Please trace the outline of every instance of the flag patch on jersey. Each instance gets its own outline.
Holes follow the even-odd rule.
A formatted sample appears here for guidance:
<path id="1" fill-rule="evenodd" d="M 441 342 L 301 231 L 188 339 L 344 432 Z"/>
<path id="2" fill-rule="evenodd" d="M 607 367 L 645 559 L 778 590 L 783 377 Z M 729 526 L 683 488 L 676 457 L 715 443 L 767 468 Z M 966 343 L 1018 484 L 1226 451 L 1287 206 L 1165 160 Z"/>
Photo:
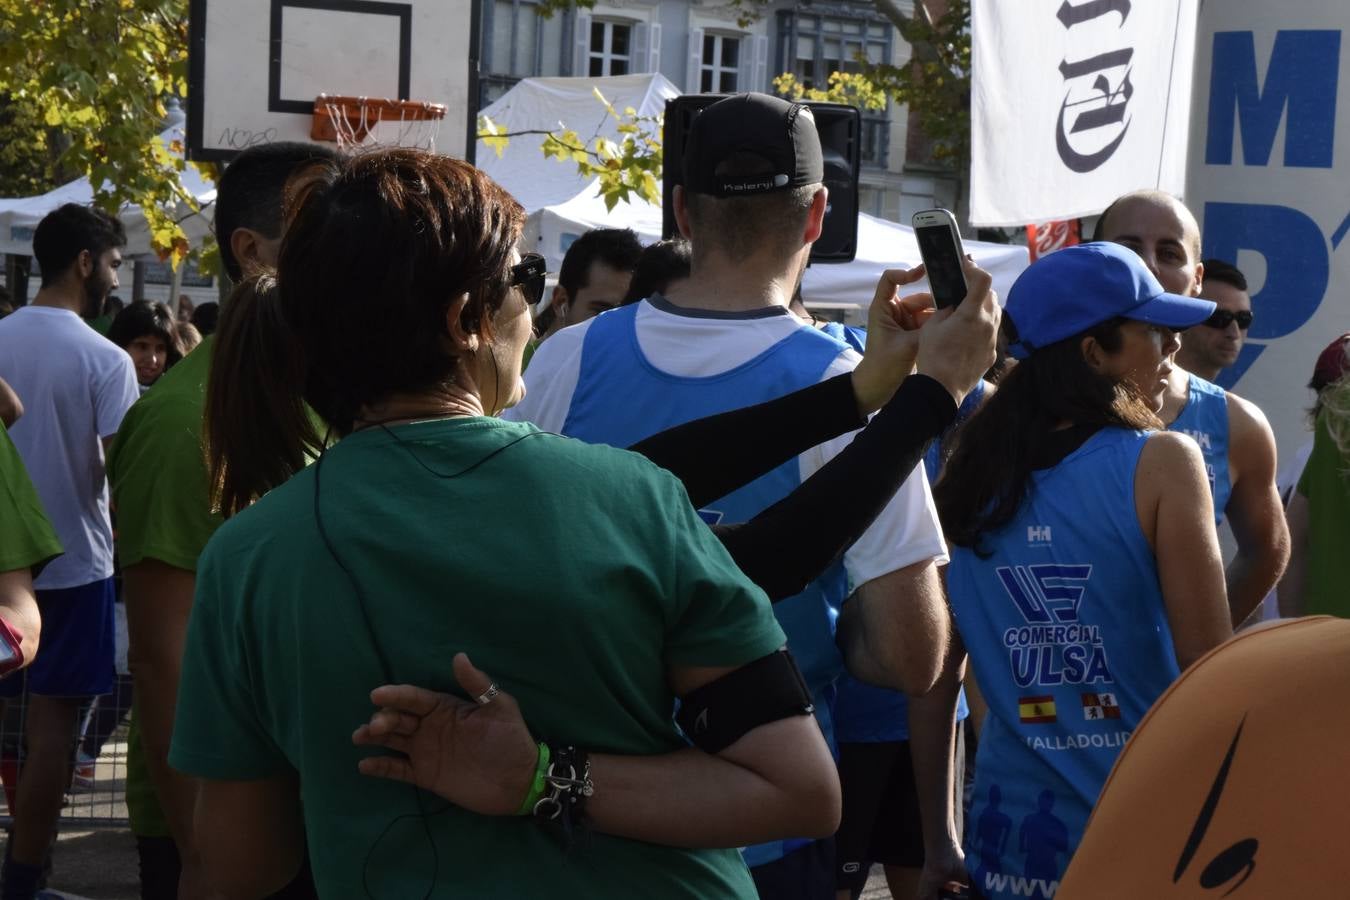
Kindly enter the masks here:
<path id="1" fill-rule="evenodd" d="M 1053 723 L 1057 721 L 1056 707 L 1053 695 L 1040 696 L 1019 698 L 1019 713 L 1021 724 L 1040 724 Z"/>
<path id="2" fill-rule="evenodd" d="M 1116 699 L 1113 693 L 1083 693 L 1081 697 L 1083 706 L 1083 712 L 1085 720 L 1094 721 L 1109 719 L 1120 719 L 1121 713 Z"/>

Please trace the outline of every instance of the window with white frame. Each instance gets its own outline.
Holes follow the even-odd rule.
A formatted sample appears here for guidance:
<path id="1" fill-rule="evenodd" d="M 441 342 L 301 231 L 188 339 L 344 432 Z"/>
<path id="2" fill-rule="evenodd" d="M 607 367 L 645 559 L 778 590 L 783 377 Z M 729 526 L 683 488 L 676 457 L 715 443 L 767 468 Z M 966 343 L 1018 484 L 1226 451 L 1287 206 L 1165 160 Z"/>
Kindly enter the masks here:
<path id="1" fill-rule="evenodd" d="M 689 30 L 685 88 L 687 93 L 762 91 L 768 89 L 767 70 L 769 58 L 768 38 L 763 35 L 714 29 L 707 29 L 693 25 Z"/>
<path id="2" fill-rule="evenodd" d="M 732 93 L 738 90 L 738 79 L 741 65 L 742 41 L 740 37 L 705 32 L 703 39 L 702 63 L 700 75 L 700 93 Z"/>
<path id="3" fill-rule="evenodd" d="M 632 67 L 632 28 L 630 24 L 610 21 L 592 20 L 591 25 L 588 59 L 588 74 L 592 77 L 628 74 Z"/>

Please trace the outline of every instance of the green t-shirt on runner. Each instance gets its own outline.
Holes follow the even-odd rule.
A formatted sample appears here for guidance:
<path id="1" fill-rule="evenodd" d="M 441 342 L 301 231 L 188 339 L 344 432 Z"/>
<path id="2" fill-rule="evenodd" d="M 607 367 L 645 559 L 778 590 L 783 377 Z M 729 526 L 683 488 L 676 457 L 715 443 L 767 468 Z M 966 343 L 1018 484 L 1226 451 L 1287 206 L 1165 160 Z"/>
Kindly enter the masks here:
<path id="1" fill-rule="evenodd" d="M 1332 438 L 1325 410 L 1316 421 L 1313 449 L 1296 488 L 1308 500 L 1309 532 L 1304 594 L 1304 615 L 1328 614 L 1345 618 L 1350 615 L 1350 529 L 1350 460 L 1343 456 Z"/>
<path id="2" fill-rule="evenodd" d="M 207 471 L 202 443 L 202 423 L 206 386 L 213 350 L 213 337 L 209 337 L 171 369 L 126 413 L 110 451 L 107 469 L 117 521 L 117 551 L 123 568 L 152 558 L 182 569 L 196 571 L 198 556 L 223 519 L 210 511 Z"/>
<path id="3" fill-rule="evenodd" d="M 428 890 L 433 863 L 414 792 L 406 785 L 359 775 L 357 761 L 372 751 L 351 745 L 351 732 L 374 712 L 368 692 L 388 680 L 459 694 L 450 661 L 461 650 L 517 699 L 535 736 L 596 751 L 651 756 L 685 746 L 673 723 L 667 666 L 734 666 L 765 656 L 786 642 L 765 595 L 750 582 L 695 513 L 680 482 L 636 454 L 539 432 L 531 425 L 474 417 L 370 429 L 343 438 L 325 457 L 223 525 L 202 556 L 187 643 L 170 764 L 184 773 L 217 780 L 252 780 L 297 771 L 315 881 L 322 896 L 357 896 L 364 881 L 376 897 L 419 897 Z M 753 884 L 737 850 L 680 850 L 595 833 L 568 854 L 529 817 L 481 817 L 426 794 L 423 801 L 439 860 L 435 897 L 755 898 Z M 330 554 L 317 524 L 320 520 L 340 563 Z"/>
<path id="4" fill-rule="evenodd" d="M 4 425 L 0 422 L 0 573 L 30 568 L 35 577 L 45 565 L 64 551 L 47 517 L 19 454 Z"/>

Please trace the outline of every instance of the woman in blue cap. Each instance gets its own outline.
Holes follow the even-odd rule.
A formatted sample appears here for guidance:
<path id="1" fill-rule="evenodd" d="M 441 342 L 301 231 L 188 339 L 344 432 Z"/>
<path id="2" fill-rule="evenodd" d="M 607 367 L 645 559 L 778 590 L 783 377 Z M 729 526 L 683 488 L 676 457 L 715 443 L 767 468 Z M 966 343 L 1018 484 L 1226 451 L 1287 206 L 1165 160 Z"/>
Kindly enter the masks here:
<path id="1" fill-rule="evenodd" d="M 981 738 L 965 850 L 973 891 L 992 898 L 1052 898 L 1112 764 L 1134 727 L 1182 669 L 1232 634 L 1204 461 L 1192 439 L 1164 431 L 1158 417 L 1180 330 L 1207 319 L 1212 303 L 1168 293 L 1131 251 L 1108 243 L 1090 243 L 1056 252 L 1028 268 L 1010 291 L 1004 319 L 1012 354 L 1020 360 L 995 395 L 967 424 L 934 494 L 953 556 L 946 576 L 957 629 L 950 676 L 942 689 L 955 693 L 955 673 L 968 653 L 990 709 Z"/>

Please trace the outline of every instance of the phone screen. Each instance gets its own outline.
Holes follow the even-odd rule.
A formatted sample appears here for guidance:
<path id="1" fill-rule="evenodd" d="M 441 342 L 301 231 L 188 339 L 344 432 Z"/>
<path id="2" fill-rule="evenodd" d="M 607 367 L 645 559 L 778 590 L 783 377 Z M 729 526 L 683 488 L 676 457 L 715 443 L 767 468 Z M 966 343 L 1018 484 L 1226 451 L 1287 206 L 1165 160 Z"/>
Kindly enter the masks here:
<path id="1" fill-rule="evenodd" d="M 959 247 L 953 238 L 951 229 L 944 225 L 919 227 L 915 229 L 918 245 L 927 270 L 927 275 L 937 308 L 944 308 L 958 304 L 964 298 L 967 289 L 964 277 Z"/>

